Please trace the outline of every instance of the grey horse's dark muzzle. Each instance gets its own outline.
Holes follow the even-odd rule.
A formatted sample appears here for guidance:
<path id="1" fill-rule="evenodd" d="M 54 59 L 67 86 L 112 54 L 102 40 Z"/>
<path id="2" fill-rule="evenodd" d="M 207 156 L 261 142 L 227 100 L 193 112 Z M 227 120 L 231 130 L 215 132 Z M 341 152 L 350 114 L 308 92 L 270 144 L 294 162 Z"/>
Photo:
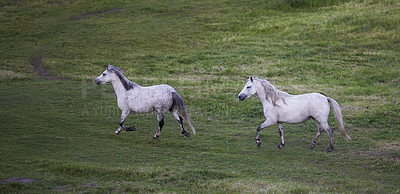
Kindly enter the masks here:
<path id="1" fill-rule="evenodd" d="M 240 94 L 238 97 L 240 101 L 241 101 L 245 100 L 247 96 L 244 94 Z"/>
<path id="2" fill-rule="evenodd" d="M 101 81 L 97 78 L 96 77 L 95 82 L 97 85 L 100 85 Z"/>

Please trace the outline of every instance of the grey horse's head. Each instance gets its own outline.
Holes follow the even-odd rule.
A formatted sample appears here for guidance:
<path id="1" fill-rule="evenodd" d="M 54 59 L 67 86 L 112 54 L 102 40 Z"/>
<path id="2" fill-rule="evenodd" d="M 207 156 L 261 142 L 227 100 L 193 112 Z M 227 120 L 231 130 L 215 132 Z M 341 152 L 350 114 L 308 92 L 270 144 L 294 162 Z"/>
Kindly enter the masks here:
<path id="1" fill-rule="evenodd" d="M 108 65 L 107 69 L 98 77 L 95 79 L 95 83 L 98 84 L 98 85 L 116 81 L 121 83 L 122 85 L 125 89 L 127 91 L 138 85 L 130 81 L 122 74 L 120 69 L 111 65 Z"/>
<path id="2" fill-rule="evenodd" d="M 240 93 L 239 93 L 238 97 L 240 101 L 242 101 L 250 97 L 256 93 L 256 88 L 254 84 L 254 78 L 251 76 L 249 76 L 249 78 L 246 83 L 244 87 Z"/>
<path id="3" fill-rule="evenodd" d="M 116 77 L 115 72 L 120 70 L 118 68 L 111 65 L 108 65 L 107 69 L 98 77 L 95 79 L 95 83 L 98 85 L 108 83 L 116 79 Z"/>

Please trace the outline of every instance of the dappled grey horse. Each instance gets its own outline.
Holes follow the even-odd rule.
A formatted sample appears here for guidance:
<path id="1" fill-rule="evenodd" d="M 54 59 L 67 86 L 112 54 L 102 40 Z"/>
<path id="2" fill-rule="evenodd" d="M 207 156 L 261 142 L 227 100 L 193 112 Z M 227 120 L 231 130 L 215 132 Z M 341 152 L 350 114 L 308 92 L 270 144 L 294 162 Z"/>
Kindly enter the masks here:
<path id="1" fill-rule="evenodd" d="M 177 93 L 175 89 L 168 85 L 158 85 L 147 87 L 143 87 L 128 80 L 121 72 L 119 68 L 109 65 L 105 71 L 100 76 L 95 79 L 95 84 L 103 84 L 111 82 L 117 97 L 118 107 L 123 111 L 119 123 L 119 127 L 115 132 L 116 136 L 120 133 L 121 129 L 125 129 L 127 131 L 131 131 L 135 129 L 134 127 L 125 127 L 124 123 L 129 114 L 133 112 L 140 113 L 147 113 L 155 111 L 157 115 L 159 126 L 157 131 L 153 138 L 156 139 L 160 136 L 161 131 L 164 124 L 164 116 L 168 109 L 178 121 L 180 125 L 181 131 L 186 137 L 190 137 L 190 135 L 184 128 L 182 118 L 179 114 L 178 110 L 180 111 L 184 119 L 192 130 L 193 134 L 195 134 L 195 130 L 187 113 L 185 104 L 181 96 Z"/>
<path id="2" fill-rule="evenodd" d="M 282 142 L 276 147 L 280 149 L 284 146 L 283 123 L 295 124 L 304 122 L 312 118 L 317 126 L 319 130 L 312 140 L 311 145 L 311 150 L 315 147 L 317 139 L 323 131 L 327 132 L 329 136 L 330 144 L 326 151 L 332 151 L 334 148 L 332 128 L 328 125 L 328 118 L 330 110 L 329 102 L 332 104 L 333 112 L 337 122 L 339 130 L 345 139 L 349 140 L 350 138 L 344 130 L 343 120 L 342 118 L 341 109 L 338 103 L 333 99 L 319 93 L 311 93 L 299 95 L 291 95 L 285 92 L 279 90 L 266 80 L 264 80 L 250 76 L 243 89 L 238 96 L 239 100 L 242 101 L 250 97 L 256 93 L 262 104 L 266 121 L 257 127 L 256 142 L 259 148 L 261 144 L 259 137 L 260 130 L 272 125 L 277 124 Z"/>

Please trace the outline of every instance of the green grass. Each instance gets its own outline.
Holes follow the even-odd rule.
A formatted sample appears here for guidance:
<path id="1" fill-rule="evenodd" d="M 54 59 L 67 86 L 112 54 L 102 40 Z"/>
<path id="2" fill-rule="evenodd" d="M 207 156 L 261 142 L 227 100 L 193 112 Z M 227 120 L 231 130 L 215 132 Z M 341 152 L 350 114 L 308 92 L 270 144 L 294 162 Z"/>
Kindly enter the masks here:
<path id="1" fill-rule="evenodd" d="M 32 184 L 9 183 L 0 185 L 0 193 L 21 192 L 37 193 L 50 192 L 102 192 L 255 193 L 301 193 L 340 192 L 398 193 L 400 184 L 399 166 L 400 152 L 400 56 L 400 12 L 398 2 L 391 0 L 364 0 L 322 1 L 318 0 L 220 1 L 211 0 L 199 1 L 69 1 L 40 0 L 34 1 L 0 1 L 0 8 L 0 114 L 0 181 L 12 177 L 26 177 L 40 181 Z M 353 140 L 345 141 L 335 129 L 335 152 L 327 153 L 323 151 L 328 145 L 328 136 L 323 134 L 314 150 L 309 150 L 311 139 L 317 131 L 312 121 L 297 125 L 284 125 L 286 145 L 282 150 L 274 149 L 280 140 L 276 125 L 261 131 L 262 147 L 258 148 L 254 140 L 256 127 L 265 120 L 261 105 L 256 97 L 240 102 L 236 99 L 249 74 L 269 79 L 279 89 L 294 94 L 322 92 L 338 101 L 342 108 L 346 130 Z M 137 132 L 123 132 L 118 136 L 112 135 L 118 125 L 120 114 L 111 85 L 97 86 L 92 82 L 105 69 L 107 64 L 119 66 L 130 80 L 144 86 L 164 83 L 173 86 L 183 97 L 198 134 L 187 139 L 180 134 L 177 122 L 168 113 L 160 139 L 151 139 L 158 126 L 155 114 L 131 115 L 126 123 L 137 126 Z M 52 75 L 64 80 L 52 81 L 40 77 L 32 65 L 32 58 L 41 58 L 41 65 Z M 328 120 L 334 129 L 336 124 L 332 114 Z M 97 186 L 83 186 L 91 183 Z"/>

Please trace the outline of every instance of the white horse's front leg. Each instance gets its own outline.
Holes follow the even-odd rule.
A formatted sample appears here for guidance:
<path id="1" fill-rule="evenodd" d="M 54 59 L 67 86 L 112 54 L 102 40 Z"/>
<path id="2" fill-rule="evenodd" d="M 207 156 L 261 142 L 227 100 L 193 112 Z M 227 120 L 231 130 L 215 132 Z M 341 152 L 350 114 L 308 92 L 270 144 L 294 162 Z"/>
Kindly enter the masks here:
<path id="1" fill-rule="evenodd" d="M 259 148 L 261 146 L 261 142 L 259 138 L 259 134 L 261 130 L 265 128 L 274 124 L 275 123 L 270 120 L 272 119 L 267 119 L 266 121 L 259 126 L 257 128 L 256 138 L 256 142 Z"/>
<path id="2" fill-rule="evenodd" d="M 280 144 L 276 147 L 279 149 L 281 149 L 284 145 L 285 144 L 284 141 L 284 136 L 283 125 L 282 123 L 278 123 L 278 127 L 281 140 Z"/>
<path id="3" fill-rule="evenodd" d="M 129 116 L 130 112 L 131 111 L 122 111 L 121 118 L 119 122 L 119 128 L 113 133 L 116 135 L 118 135 L 123 127 L 124 130 L 125 128 L 125 126 L 123 124 L 128 116 Z"/>

